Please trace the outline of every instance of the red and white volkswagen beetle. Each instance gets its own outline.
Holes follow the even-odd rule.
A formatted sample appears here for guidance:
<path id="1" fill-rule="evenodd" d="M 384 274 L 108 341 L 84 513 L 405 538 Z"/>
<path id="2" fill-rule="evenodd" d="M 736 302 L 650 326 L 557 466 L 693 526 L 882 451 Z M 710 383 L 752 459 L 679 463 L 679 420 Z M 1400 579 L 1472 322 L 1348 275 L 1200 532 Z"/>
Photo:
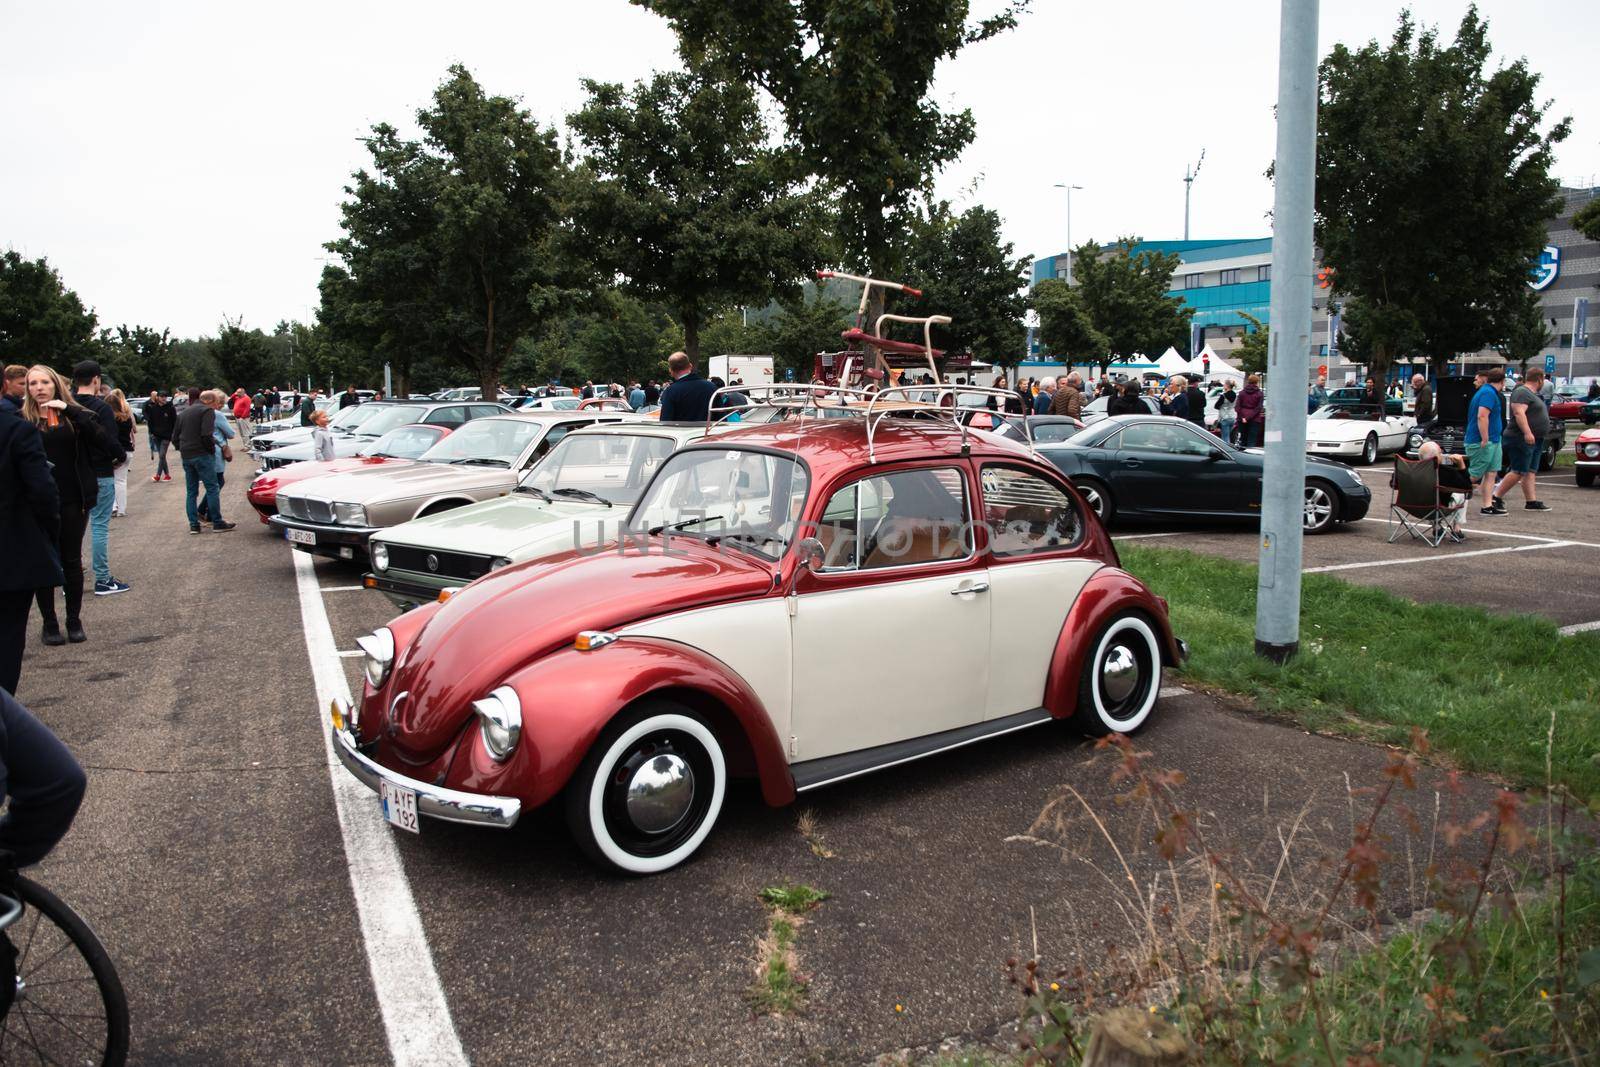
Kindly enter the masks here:
<path id="1" fill-rule="evenodd" d="M 357 707 L 333 707 L 334 746 L 346 768 L 379 793 L 389 821 L 416 831 L 421 816 L 507 828 L 526 810 L 559 801 L 581 849 L 600 864 L 637 875 L 667 870 L 692 855 L 711 833 L 732 776 L 754 776 L 768 804 L 787 805 L 801 792 L 998 735 L 1064 718 L 1089 734 L 1135 731 L 1156 706 L 1161 669 L 1186 655 L 1170 628 L 1166 603 L 1120 567 L 1111 539 L 1064 478 L 1020 443 L 963 429 L 948 406 L 908 417 L 903 403 L 895 415 L 778 423 L 728 431 L 667 457 L 615 537 L 490 573 L 439 604 L 420 607 L 364 638 L 365 680 Z"/>

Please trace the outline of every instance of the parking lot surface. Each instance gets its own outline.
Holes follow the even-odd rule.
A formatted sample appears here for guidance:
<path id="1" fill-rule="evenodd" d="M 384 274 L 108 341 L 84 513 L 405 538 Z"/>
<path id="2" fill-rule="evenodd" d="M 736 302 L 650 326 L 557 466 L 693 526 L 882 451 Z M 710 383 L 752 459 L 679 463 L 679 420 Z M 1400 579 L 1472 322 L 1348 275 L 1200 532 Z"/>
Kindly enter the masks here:
<path id="1" fill-rule="evenodd" d="M 331 686 L 358 684 L 354 640 L 392 615 L 350 564 L 300 560 L 243 503 L 244 463 L 232 464 L 224 511 L 241 525 L 233 534 L 186 535 L 180 482 L 151 484 L 142 453 L 130 474 L 130 517 L 112 523 L 112 567 L 134 590 L 86 605 L 87 645 L 28 649 L 19 697 L 60 733 L 90 771 L 90 791 L 75 828 L 39 875 L 87 915 L 118 963 L 133 1008 L 134 1062 L 154 1064 L 651 1062 L 858 1063 L 895 1049 L 992 1029 L 1017 1011 L 1000 969 L 1008 954 L 1038 951 L 1050 965 L 1103 960 L 1106 944 L 1132 936 L 1119 902 L 1128 882 L 1089 811 L 1128 854 L 1131 877 L 1142 885 L 1162 870 L 1137 805 L 1115 804 L 1108 755 L 1053 724 L 832 787 L 804 798 L 827 858 L 796 829 L 798 809 L 767 809 L 752 788 L 737 789 L 702 854 L 681 868 L 642 880 L 601 875 L 580 857 L 557 817 L 539 812 L 504 834 L 425 821 L 420 836 L 394 832 L 326 751 L 324 702 Z M 1138 745 L 1189 777 L 1183 793 L 1223 849 L 1276 862 L 1280 830 L 1299 825 L 1288 868 L 1310 883 L 1350 829 L 1353 786 L 1377 783 L 1387 752 L 1250 718 L 1172 682 Z M 1553 513 L 1471 521 L 1468 544 L 1434 550 L 1387 544 L 1381 520 L 1306 541 L 1307 565 L 1423 599 L 1463 600 L 1580 625 L 1600 617 L 1600 498 L 1550 480 Z M 800 966 L 812 983 L 807 1011 L 791 1020 L 754 1015 L 747 1000 L 765 921 L 760 889 L 800 881 L 830 893 L 799 933 Z M 1122 533 L 1246 560 L 1254 555 L 1250 530 L 1171 531 L 1151 528 Z M 1465 803 L 1487 804 L 1497 786 L 1472 781 Z M 1418 900 L 1399 888 L 1384 909 L 1403 916 Z M 1439 776 L 1429 771 L 1420 787 L 1429 809 Z"/>

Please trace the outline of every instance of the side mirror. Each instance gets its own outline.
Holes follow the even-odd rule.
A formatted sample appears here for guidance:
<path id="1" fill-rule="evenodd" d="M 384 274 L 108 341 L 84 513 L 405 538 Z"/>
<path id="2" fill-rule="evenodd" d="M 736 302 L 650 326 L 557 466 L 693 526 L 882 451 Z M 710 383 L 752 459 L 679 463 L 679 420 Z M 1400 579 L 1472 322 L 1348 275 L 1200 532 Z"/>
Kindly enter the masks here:
<path id="1" fill-rule="evenodd" d="M 826 550 L 819 538 L 813 537 L 805 537 L 796 546 L 799 568 L 813 573 L 822 568 L 826 560 Z"/>

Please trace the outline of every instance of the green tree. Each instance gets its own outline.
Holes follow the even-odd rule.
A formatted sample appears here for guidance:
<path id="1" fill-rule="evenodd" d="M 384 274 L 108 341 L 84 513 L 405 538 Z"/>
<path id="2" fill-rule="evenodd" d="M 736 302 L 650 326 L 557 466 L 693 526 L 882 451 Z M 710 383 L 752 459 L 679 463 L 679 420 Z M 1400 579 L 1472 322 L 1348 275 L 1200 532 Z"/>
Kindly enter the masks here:
<path id="1" fill-rule="evenodd" d="M 1520 370 L 1525 371 L 1530 360 L 1536 359 L 1555 340 L 1538 294 L 1525 286 L 1511 313 L 1500 324 L 1500 335 L 1495 339 L 1494 347 L 1508 362 L 1517 364 Z"/>
<path id="2" fill-rule="evenodd" d="M 96 317 L 93 311 L 85 308 L 76 293 L 65 287 L 57 271 L 43 258 L 28 261 L 12 250 L 0 256 L 0 362 L 28 364 L 44 363 L 68 373 L 73 363 L 97 355 Z"/>
<path id="3" fill-rule="evenodd" d="M 1245 334 L 1240 344 L 1233 352 L 1234 361 L 1245 374 L 1261 374 L 1266 371 L 1269 351 L 1269 327 L 1258 318 L 1240 310 L 1239 314 L 1248 322 Z"/>
<path id="4" fill-rule="evenodd" d="M 1064 282 L 1042 282 L 1035 290 L 1034 304 L 1041 316 L 1041 339 L 1061 356 L 1098 364 L 1103 375 L 1112 363 L 1141 353 L 1153 357 L 1169 347 L 1186 344 L 1193 311 L 1178 297 L 1169 295 L 1172 276 L 1180 261 L 1178 254 L 1136 249 L 1138 238 L 1122 238 L 1115 249 L 1106 251 L 1092 241 L 1073 251 L 1075 286 L 1066 294 Z M 1042 304 L 1037 290 L 1046 289 Z"/>
<path id="5" fill-rule="evenodd" d="M 803 383 L 813 380 L 816 353 L 840 350 L 843 346 L 840 334 L 852 324 L 852 310 L 808 287 L 802 295 L 780 302 L 778 311 L 757 324 L 759 343 L 751 346 L 759 351 L 775 357 L 774 381 L 784 381 L 791 372 L 795 381 Z"/>
<path id="6" fill-rule="evenodd" d="M 130 327 L 124 324 L 112 330 L 101 330 L 99 359 L 107 377 L 129 397 L 145 394 L 154 389 L 171 390 L 183 382 L 186 369 L 179 357 L 177 340 L 172 338 L 169 330 L 140 326 Z"/>
<path id="7" fill-rule="evenodd" d="M 1419 28 L 1405 11 L 1388 46 L 1373 41 L 1356 51 L 1337 44 L 1321 65 L 1315 234 L 1339 292 L 1351 298 L 1350 326 L 1369 353 L 1368 371 L 1382 380 L 1394 359 L 1420 347 L 1438 363 L 1454 353 L 1478 350 L 1494 340 L 1525 291 L 1530 267 L 1545 241 L 1546 224 L 1560 206 L 1558 181 L 1550 175 L 1554 146 L 1567 137 L 1571 123 L 1564 118 L 1542 134 L 1546 107 L 1535 96 L 1540 79 L 1521 59 L 1487 73 L 1491 52 L 1485 21 L 1469 7 L 1451 44 L 1442 43 L 1433 28 Z"/>
<path id="8" fill-rule="evenodd" d="M 877 277 L 895 277 L 901 267 L 916 203 L 925 198 L 933 177 L 974 139 L 974 121 L 969 110 L 945 113 L 931 97 L 938 62 L 1012 27 L 1028 0 L 1015 0 L 993 17 L 969 24 L 969 0 L 925 0 L 891 3 L 856 0 L 750 0 L 737 4 L 693 0 L 633 0 L 667 18 L 680 40 L 680 52 L 691 65 L 706 62 L 769 93 L 783 112 L 790 140 L 797 145 L 808 168 L 836 194 L 836 246 L 843 263 Z"/>
<path id="9" fill-rule="evenodd" d="M 779 293 L 792 291 L 802 274 L 820 264 L 825 229 L 821 197 L 802 187 L 795 153 L 768 147 L 769 136 L 753 91 L 700 70 L 657 74 L 627 91 L 621 85 L 584 81 L 590 101 L 567 121 L 587 153 L 578 164 L 571 203 L 580 239 L 632 295 L 668 305 L 684 330 L 684 352 L 699 360 L 701 326 L 717 312 L 737 303 L 765 303 Z"/>
<path id="10" fill-rule="evenodd" d="M 217 337 L 209 340 L 208 347 L 209 353 L 221 376 L 220 388 L 231 390 L 239 386 L 251 392 L 283 379 L 288 370 L 274 358 L 273 346 L 260 329 L 245 330 L 241 321 L 224 319 Z"/>
<path id="11" fill-rule="evenodd" d="M 1600 241 L 1600 197 L 1592 200 L 1575 214 L 1573 220 L 1574 227 L 1591 241 Z"/>
<path id="12" fill-rule="evenodd" d="M 1027 306 L 1027 284 L 1031 263 L 1030 257 L 1014 258 L 1014 246 L 1000 237 L 1001 220 L 998 213 L 975 205 L 957 216 L 946 202 L 935 205 L 915 229 L 907 272 L 908 283 L 924 291 L 919 305 L 953 318 L 951 326 L 934 329 L 935 345 L 950 351 L 966 350 L 983 360 L 1014 367 L 1022 358 L 1027 337 L 1023 319 Z"/>
<path id="13" fill-rule="evenodd" d="M 1087 363 L 1102 361 L 1110 350 L 1110 341 L 1096 327 L 1079 288 L 1068 286 L 1063 279 L 1053 278 L 1041 281 L 1034 289 L 1030 298 L 1033 307 L 1039 317 L 1039 337 L 1042 347 L 1050 353 L 1071 363 Z"/>
<path id="14" fill-rule="evenodd" d="M 664 355 L 659 353 L 660 318 L 643 302 L 618 291 L 607 291 L 600 297 L 598 309 L 586 315 L 582 327 L 577 331 L 571 351 L 572 360 L 586 378 L 598 382 L 628 384 L 632 381 L 664 374 Z"/>
<path id="15" fill-rule="evenodd" d="M 326 246 L 343 260 L 343 268 L 323 272 L 323 309 L 337 336 L 372 342 L 381 357 L 408 368 L 430 352 L 473 372 L 486 396 L 496 395 L 503 366 L 522 338 L 534 333 L 584 295 L 588 272 L 563 240 L 560 194 L 567 177 L 554 129 L 541 128 L 512 98 L 487 95 L 464 66 L 455 65 L 435 92 L 432 105 L 416 113 L 423 138 L 405 141 L 389 124 L 374 125 L 368 145 L 374 171 L 357 171 L 342 210 L 343 236 Z M 403 371 L 397 384 L 410 385 Z"/>

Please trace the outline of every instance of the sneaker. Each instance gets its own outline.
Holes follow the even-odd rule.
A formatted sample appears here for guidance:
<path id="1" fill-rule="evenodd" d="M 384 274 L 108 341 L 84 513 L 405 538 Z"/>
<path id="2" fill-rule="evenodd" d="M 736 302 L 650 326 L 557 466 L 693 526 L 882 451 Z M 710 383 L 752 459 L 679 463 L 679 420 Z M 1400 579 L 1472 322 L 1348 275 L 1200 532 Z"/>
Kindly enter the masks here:
<path id="1" fill-rule="evenodd" d="M 214 532 L 227 532 L 236 529 L 237 524 L 224 521 L 212 522 L 211 529 Z"/>
<path id="2" fill-rule="evenodd" d="M 1526 502 L 1524 506 L 1526 510 L 1543 511 L 1547 511 L 1551 510 L 1548 504 L 1542 501 L 1535 500 L 1535 501 Z"/>
<path id="3" fill-rule="evenodd" d="M 99 596 L 111 595 L 127 591 L 132 587 L 128 584 L 120 582 L 113 577 L 108 581 L 96 581 L 94 588 L 94 595 Z"/>
<path id="4" fill-rule="evenodd" d="M 170 474 L 166 474 L 161 477 L 161 480 L 165 482 L 169 482 L 172 480 Z"/>
<path id="5" fill-rule="evenodd" d="M 150 479 L 153 482 L 158 482 L 162 480 L 161 475 L 157 474 L 153 474 Z"/>
<path id="6" fill-rule="evenodd" d="M 203 531 L 201 525 L 191 525 L 189 531 L 190 534 L 201 534 Z"/>
<path id="7" fill-rule="evenodd" d="M 1488 507 L 1480 507 L 1479 514 L 1486 516 L 1502 516 L 1508 514 L 1504 508 Z"/>
<path id="8" fill-rule="evenodd" d="M 1492 496 L 1493 507 L 1500 510 L 1504 511 L 1504 501 L 1502 497 L 1498 495 Z"/>

